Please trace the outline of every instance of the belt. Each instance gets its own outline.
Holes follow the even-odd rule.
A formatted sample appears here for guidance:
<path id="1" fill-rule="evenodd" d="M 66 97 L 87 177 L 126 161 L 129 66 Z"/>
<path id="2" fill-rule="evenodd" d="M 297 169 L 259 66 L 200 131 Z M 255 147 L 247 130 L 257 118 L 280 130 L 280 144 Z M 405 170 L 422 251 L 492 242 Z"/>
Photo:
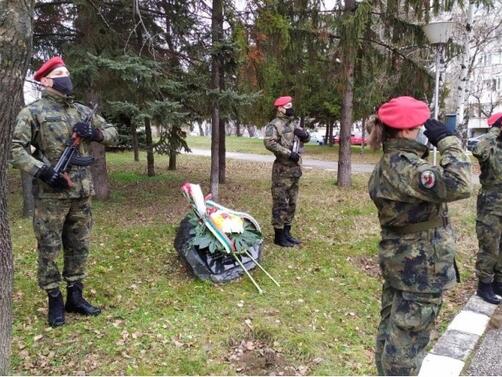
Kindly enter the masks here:
<path id="1" fill-rule="evenodd" d="M 386 226 L 382 227 L 382 229 L 401 235 L 413 233 L 416 233 L 430 229 L 442 226 L 446 227 L 448 223 L 448 219 L 441 217 L 437 217 L 423 222 L 404 225 L 402 226 Z"/>

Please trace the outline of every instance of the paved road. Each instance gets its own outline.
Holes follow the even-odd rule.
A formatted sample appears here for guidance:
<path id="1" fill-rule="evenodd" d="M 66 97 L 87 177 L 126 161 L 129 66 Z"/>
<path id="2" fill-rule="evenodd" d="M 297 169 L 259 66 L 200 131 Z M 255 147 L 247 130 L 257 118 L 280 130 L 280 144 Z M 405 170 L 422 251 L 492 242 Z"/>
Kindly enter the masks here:
<path id="1" fill-rule="evenodd" d="M 491 324 L 500 327 L 489 326 L 489 328 L 485 334 L 473 357 L 469 366 L 465 368 L 465 375 L 490 376 L 502 376 L 502 311 L 500 307 L 492 318 Z"/>
<path id="2" fill-rule="evenodd" d="M 272 163 L 276 158 L 272 155 L 266 155 L 235 152 L 226 152 L 226 157 L 230 159 Z M 338 162 L 336 161 L 331 161 L 307 159 L 303 159 L 303 166 L 308 167 L 333 171 L 337 172 Z M 375 164 L 364 164 L 352 163 L 352 173 L 372 173 Z M 200 149 L 192 149 L 192 154 L 196 155 L 209 157 L 211 154 L 210 150 Z M 473 184 L 479 184 L 479 175 L 473 174 Z"/>
<path id="3" fill-rule="evenodd" d="M 261 162 L 267 162 L 272 163 L 276 158 L 271 154 L 267 155 L 233 152 L 226 152 L 226 157 L 229 159 L 233 159 L 250 161 Z M 303 166 L 328 170 L 337 171 L 337 161 L 329 161 L 319 160 L 303 159 Z M 355 173 L 372 173 L 374 166 L 373 164 L 356 164 L 352 163 L 352 171 Z M 210 156 L 210 150 L 198 149 L 192 149 L 192 154 L 202 156 Z"/>

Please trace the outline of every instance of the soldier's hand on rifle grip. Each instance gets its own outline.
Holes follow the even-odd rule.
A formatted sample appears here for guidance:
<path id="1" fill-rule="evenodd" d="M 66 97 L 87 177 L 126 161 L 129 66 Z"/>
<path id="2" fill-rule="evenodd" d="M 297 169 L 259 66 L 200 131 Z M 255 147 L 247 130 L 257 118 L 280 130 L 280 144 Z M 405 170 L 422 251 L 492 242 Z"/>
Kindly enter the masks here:
<path id="1" fill-rule="evenodd" d="M 295 162 L 298 162 L 300 158 L 300 155 L 299 154 L 295 152 L 291 152 L 290 157 L 289 155 L 289 159 Z"/>
<path id="2" fill-rule="evenodd" d="M 100 130 L 95 128 L 90 124 L 83 122 L 79 122 L 74 125 L 73 130 L 76 134 L 78 134 L 81 138 L 86 140 L 99 142 L 103 140 L 103 136 Z"/>
<path id="3" fill-rule="evenodd" d="M 68 182 L 63 176 L 59 174 L 50 166 L 44 165 L 37 173 L 36 177 L 40 179 L 47 184 L 52 188 L 56 190 L 62 190 L 70 188 L 72 186 Z"/>
<path id="4" fill-rule="evenodd" d="M 294 131 L 295 136 L 296 136 L 302 141 L 303 141 L 309 138 L 308 132 L 301 128 L 295 128 Z"/>

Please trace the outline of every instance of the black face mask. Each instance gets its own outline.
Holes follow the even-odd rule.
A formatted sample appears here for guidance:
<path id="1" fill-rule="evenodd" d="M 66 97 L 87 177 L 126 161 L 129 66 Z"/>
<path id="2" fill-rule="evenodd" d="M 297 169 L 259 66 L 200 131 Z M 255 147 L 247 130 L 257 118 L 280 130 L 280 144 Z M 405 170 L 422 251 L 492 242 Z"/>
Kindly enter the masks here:
<path id="1" fill-rule="evenodd" d="M 288 117 L 290 117 L 294 116 L 294 109 L 292 108 L 287 108 L 285 111 L 285 115 Z"/>
<path id="2" fill-rule="evenodd" d="M 58 78 L 53 78 L 53 84 L 52 88 L 63 94 L 69 96 L 72 94 L 73 88 L 72 82 L 70 78 L 71 77 L 56 77 Z"/>

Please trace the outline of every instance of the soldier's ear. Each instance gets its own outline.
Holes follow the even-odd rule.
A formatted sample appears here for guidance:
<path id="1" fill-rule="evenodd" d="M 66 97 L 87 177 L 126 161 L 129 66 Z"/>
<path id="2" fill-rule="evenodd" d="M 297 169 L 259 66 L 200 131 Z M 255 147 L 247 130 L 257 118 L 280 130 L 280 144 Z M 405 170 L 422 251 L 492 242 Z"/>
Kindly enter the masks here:
<path id="1" fill-rule="evenodd" d="M 45 86 L 46 87 L 52 87 L 53 85 L 53 80 L 51 78 L 43 77 L 40 80 L 41 84 Z"/>

